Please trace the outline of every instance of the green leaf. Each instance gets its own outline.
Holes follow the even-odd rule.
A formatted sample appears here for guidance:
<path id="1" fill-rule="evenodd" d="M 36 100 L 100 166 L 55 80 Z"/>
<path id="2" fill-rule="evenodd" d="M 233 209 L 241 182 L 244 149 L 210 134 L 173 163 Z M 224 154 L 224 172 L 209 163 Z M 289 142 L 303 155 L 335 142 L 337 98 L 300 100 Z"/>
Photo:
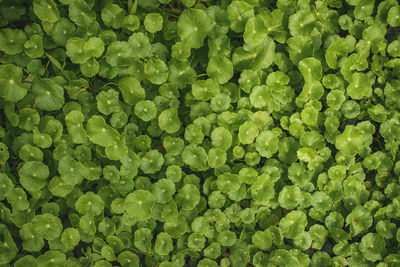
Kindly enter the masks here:
<path id="1" fill-rule="evenodd" d="M 176 202 L 185 210 L 193 210 L 198 204 L 200 200 L 200 194 L 198 189 L 195 185 L 191 184 L 185 184 L 182 188 L 178 190 L 178 192 L 175 197 Z"/>
<path id="2" fill-rule="evenodd" d="M 83 45 L 83 50 L 85 55 L 89 57 L 99 57 L 103 54 L 105 45 L 102 39 L 101 39 L 97 37 L 92 37 L 86 41 L 85 42 Z"/>
<path id="3" fill-rule="evenodd" d="M 140 83 L 136 78 L 129 76 L 121 79 L 118 84 L 119 88 L 122 92 L 122 96 L 125 102 L 131 105 L 133 105 L 140 101 L 145 99 L 146 93 L 144 89 L 142 87 Z"/>
<path id="4" fill-rule="evenodd" d="M 124 41 L 113 41 L 108 47 L 106 54 L 106 59 L 107 63 L 113 67 L 125 67 L 133 63 L 134 56 L 134 52 L 137 51 L 141 51 L 138 49 L 133 49 L 129 43 Z M 113 74 L 115 75 L 111 77 L 113 77 L 117 74 Z"/>
<path id="5" fill-rule="evenodd" d="M 85 44 L 86 44 L 85 40 L 78 37 L 74 37 L 70 39 L 69 39 L 66 44 L 66 53 L 67 55 L 73 63 L 78 64 L 83 64 L 87 62 L 90 58 L 90 56 L 85 53 L 84 48 Z"/>
<path id="6" fill-rule="evenodd" d="M 363 38 L 367 43 L 371 45 L 371 50 L 373 53 L 377 53 L 381 51 L 385 51 L 386 47 L 386 42 L 381 42 L 382 38 L 385 38 L 385 36 L 387 32 L 385 25 L 386 24 L 378 23 L 374 23 L 364 30 L 362 34 Z"/>
<path id="7" fill-rule="evenodd" d="M 50 181 L 48 187 L 49 191 L 55 196 L 65 197 L 68 194 L 73 190 L 74 186 L 74 185 L 67 183 L 58 176 L 54 176 Z"/>
<path id="8" fill-rule="evenodd" d="M 69 6 L 69 16 L 72 21 L 77 25 L 83 27 L 89 28 L 94 22 L 96 18 L 96 14 L 89 6 L 86 1 L 72 1 Z"/>
<path id="9" fill-rule="evenodd" d="M 222 174 L 217 177 L 216 184 L 218 188 L 218 190 L 224 193 L 228 193 L 237 191 L 240 187 L 241 184 L 240 181 L 239 175 L 226 172 L 227 173 Z"/>
<path id="10" fill-rule="evenodd" d="M 226 247 L 230 247 L 234 245 L 237 239 L 236 234 L 233 232 L 229 230 L 224 231 L 220 232 L 218 236 L 218 240 L 221 245 Z"/>
<path id="11" fill-rule="evenodd" d="M 123 205 L 126 212 L 135 219 L 142 221 L 145 221 L 151 218 L 152 211 L 155 203 L 155 198 L 153 194 L 148 191 L 144 190 L 136 190 L 129 194 L 128 194 Z"/>
<path id="12" fill-rule="evenodd" d="M 322 69 L 321 62 L 318 60 L 314 58 L 305 58 L 299 62 L 299 69 L 302 74 L 304 78 L 305 82 L 309 83 L 315 81 L 320 81 L 322 78 Z"/>
<path id="13" fill-rule="evenodd" d="M 385 247 L 386 245 L 384 238 L 374 233 L 368 233 L 362 237 L 359 247 L 360 250 L 364 258 L 370 261 L 374 262 L 382 259 L 382 257 L 386 251 Z"/>
<path id="14" fill-rule="evenodd" d="M 285 23 L 286 15 L 283 10 L 279 9 L 275 9 L 271 12 L 267 12 L 267 11 L 260 12 L 262 18 L 264 22 L 265 27 L 267 28 L 267 32 L 268 36 L 269 36 L 280 43 L 284 43 L 286 41 L 288 34 L 284 25 Z"/>
<path id="15" fill-rule="evenodd" d="M 66 183 L 71 185 L 75 185 L 80 183 L 83 179 L 84 173 L 82 169 L 82 165 L 81 163 L 76 161 L 72 158 L 68 156 L 65 156 L 61 158 L 61 159 L 58 166 L 58 170 L 61 176 L 61 179 Z"/>
<path id="16" fill-rule="evenodd" d="M 389 25 L 393 27 L 397 27 L 400 26 L 399 17 L 400 19 L 400 6 L 396 5 L 398 6 L 395 6 L 391 7 L 388 13 L 387 21 Z"/>
<path id="17" fill-rule="evenodd" d="M 333 90 L 329 92 L 326 98 L 327 105 L 336 110 L 339 110 L 346 99 L 345 95 L 344 95 L 343 91 L 337 90 Z"/>
<path id="18" fill-rule="evenodd" d="M 125 53 L 129 52 L 131 56 L 135 57 L 136 58 L 144 58 L 150 55 L 151 50 L 151 46 L 149 38 L 144 34 L 140 32 L 136 33 L 134 33 L 129 37 L 128 42 L 128 43 L 131 49 L 131 51 L 125 49 L 121 49 L 122 51 L 120 52 Z M 160 64 L 156 59 L 157 66 Z"/>
<path id="19" fill-rule="evenodd" d="M 154 249 L 157 254 L 162 256 L 164 255 L 168 255 L 173 249 L 173 242 L 171 237 L 168 233 L 164 232 L 162 232 L 158 234 L 156 239 Z"/>
<path id="20" fill-rule="evenodd" d="M 303 148 L 299 148 L 297 151 L 297 156 L 299 160 L 306 162 L 310 162 L 316 159 L 317 155 L 315 150 L 311 148 L 305 147 Z"/>
<path id="21" fill-rule="evenodd" d="M 151 150 L 147 152 L 141 157 L 140 164 L 140 168 L 144 173 L 149 174 L 153 174 L 159 171 L 164 163 L 164 159 L 161 153 L 158 152 L 158 150 Z"/>
<path id="22" fill-rule="evenodd" d="M 25 52 L 29 57 L 33 58 L 37 58 L 42 57 L 44 53 L 43 46 L 42 37 L 39 35 L 32 35 L 29 40 L 27 40 L 24 44 Z"/>
<path id="23" fill-rule="evenodd" d="M 351 236 L 355 236 L 368 229 L 372 226 L 373 219 L 368 209 L 362 206 L 356 206 L 352 211 L 346 218 L 346 226 L 350 226 L 350 230 Z"/>
<path id="24" fill-rule="evenodd" d="M 226 83 L 232 78 L 233 74 L 233 65 L 231 61 L 227 58 L 219 56 L 216 56 L 211 58 L 208 64 L 206 69 L 207 73 L 208 76 L 211 77 L 220 84 L 224 84 Z"/>
<path id="25" fill-rule="evenodd" d="M 179 17 L 177 26 L 177 30 L 178 34 L 182 41 L 187 46 L 191 48 L 200 48 L 203 44 L 204 40 L 207 35 L 211 25 L 211 21 L 207 13 L 200 9 L 185 9 Z"/>
<path id="26" fill-rule="evenodd" d="M 360 152 L 363 147 L 363 143 L 364 141 L 362 135 L 361 130 L 351 125 L 347 125 L 343 133 L 337 136 L 335 144 L 336 148 L 340 150 L 342 153 L 350 155 L 354 155 Z"/>
<path id="27" fill-rule="evenodd" d="M 115 4 L 108 4 L 102 9 L 101 13 L 101 17 L 105 25 L 112 27 L 116 29 L 120 28 L 122 26 L 122 22 L 125 16 L 125 11 L 119 6 Z"/>
<path id="28" fill-rule="evenodd" d="M 351 49 L 349 45 L 346 41 L 345 39 L 341 38 L 331 44 L 328 48 L 325 55 L 326 62 L 328 66 L 332 69 L 336 69 L 337 65 L 338 56 L 340 56 L 350 52 Z"/>
<path id="29" fill-rule="evenodd" d="M 33 230 L 34 229 L 37 233 L 42 234 L 45 239 L 50 241 L 55 239 L 58 238 L 61 234 L 63 227 L 59 218 L 51 214 L 47 213 L 43 214 L 37 215 L 32 219 Z"/>
<path id="30" fill-rule="evenodd" d="M 257 178 L 253 184 L 251 185 L 250 189 L 252 197 L 258 202 L 263 203 L 268 203 L 269 200 L 274 197 L 274 185 L 275 181 L 271 178 L 269 174 L 265 173 L 257 177 Z"/>
<path id="31" fill-rule="evenodd" d="M 53 57 L 49 54 L 45 52 L 45 54 L 49 59 L 55 67 L 62 71 L 63 70 L 63 66 L 58 62 L 58 60 Z M 43 71 L 44 73 L 44 70 Z"/>
<path id="32" fill-rule="evenodd" d="M 256 108 L 262 108 L 266 106 L 272 99 L 272 94 L 268 87 L 265 85 L 260 85 L 262 86 L 257 86 L 253 87 L 252 91 L 250 95 L 250 104 Z"/>
<path id="33" fill-rule="evenodd" d="M 25 251 L 26 250 L 32 252 L 39 251 L 43 248 L 44 244 L 43 236 L 35 231 L 33 227 L 32 223 L 27 223 L 23 225 L 22 226 L 19 232 L 20 235 L 22 240 L 22 245 Z"/>
<path id="34" fill-rule="evenodd" d="M 297 236 L 294 240 L 294 242 L 295 246 L 301 250 L 306 250 L 310 248 L 311 247 L 312 239 L 310 233 L 306 232 L 303 232 L 303 233 Z"/>
<path id="35" fill-rule="evenodd" d="M 123 20 L 122 25 L 125 29 L 126 28 L 131 31 L 134 31 L 138 29 L 140 25 L 140 21 L 138 16 L 131 14 L 132 15 L 127 15 Z"/>
<path id="36" fill-rule="evenodd" d="M 116 257 L 114 251 L 111 246 L 107 245 L 102 247 L 101 252 L 102 257 L 109 261 L 115 261 L 116 259 Z"/>
<path id="37" fill-rule="evenodd" d="M 219 148 L 211 148 L 208 152 L 208 159 L 207 157 L 208 165 L 212 168 L 216 168 L 220 167 L 225 163 L 227 159 L 227 155 L 225 151 Z"/>
<path id="38" fill-rule="evenodd" d="M 26 255 L 20 258 L 16 261 L 15 261 L 14 265 L 15 267 L 19 267 L 28 266 L 37 267 L 37 265 L 36 258 L 31 255 Z"/>
<path id="39" fill-rule="evenodd" d="M 54 1 L 52 0 L 34 0 L 33 3 L 33 8 L 34 12 L 39 19 L 45 22 L 53 23 L 58 21 L 60 18 L 60 13 Z"/>
<path id="40" fill-rule="evenodd" d="M 54 250 L 48 250 L 37 258 L 38 266 L 61 266 L 66 264 L 66 258 L 65 254 L 60 251 Z"/>
<path id="41" fill-rule="evenodd" d="M 181 123 L 178 116 L 178 110 L 175 108 L 169 108 L 160 113 L 159 117 L 158 118 L 158 123 L 161 130 L 163 130 L 168 133 L 173 133 L 178 131 L 181 126 Z"/>
<path id="42" fill-rule="evenodd" d="M 226 128 L 222 127 L 216 127 L 211 133 L 211 139 L 213 146 L 226 150 L 231 146 L 232 140 L 232 136 L 231 134 Z"/>
<path id="43" fill-rule="evenodd" d="M 61 242 L 65 245 L 67 249 L 72 250 L 74 249 L 77 244 L 78 246 L 78 244 L 80 240 L 80 235 L 78 230 L 74 228 L 71 227 L 64 230 L 61 236 Z"/>
<path id="44" fill-rule="evenodd" d="M 171 180 L 165 179 L 161 179 L 152 185 L 152 190 L 155 197 L 155 201 L 158 203 L 162 203 L 165 204 L 169 202 L 172 198 L 172 197 L 175 193 L 175 185 Z"/>
<path id="45" fill-rule="evenodd" d="M 22 69 L 14 65 L 10 64 L 6 64 L 4 65 L 0 65 L 0 81 L 2 85 L 0 91 L 0 95 L 3 99 L 7 101 L 16 102 L 24 98 L 27 93 L 27 89 L 21 85 L 22 75 Z M 1 50 L 1 44 L 0 47 Z"/>
<path id="46" fill-rule="evenodd" d="M 204 138 L 204 134 L 203 134 L 201 126 L 200 126 L 196 124 L 191 124 L 186 127 L 184 135 L 185 139 L 191 144 L 193 144 L 197 145 L 201 144 Z"/>
<path id="47" fill-rule="evenodd" d="M 151 251 L 151 250 L 153 235 L 150 229 L 146 228 L 140 228 L 134 232 L 134 244 L 140 251 L 147 252 Z"/>
<path id="48" fill-rule="evenodd" d="M 280 220 L 279 225 L 280 229 L 281 229 L 284 236 L 284 237 L 289 238 L 295 238 L 300 235 L 304 231 L 306 226 L 307 226 L 307 217 L 303 212 L 298 210 L 295 210 L 290 212 L 284 217 Z"/>
<path id="49" fill-rule="evenodd" d="M 89 140 L 93 143 L 101 146 L 106 147 L 113 145 L 115 145 L 120 139 L 119 133 L 113 128 L 107 124 L 103 117 L 97 115 L 93 115 L 88 121 L 86 127 L 87 134 L 89 138 Z"/>
<path id="50" fill-rule="evenodd" d="M 54 41 L 57 45 L 64 46 L 65 46 L 66 42 L 72 37 L 75 32 L 76 28 L 74 24 L 67 18 L 62 17 L 55 25 L 53 31 L 52 36 L 51 36 Z M 52 60 L 51 59 L 51 55 L 50 57 L 47 55 L 52 62 L 54 61 Z"/>
<path id="51" fill-rule="evenodd" d="M 267 250 L 271 247 L 272 243 L 272 239 L 271 234 L 269 231 L 256 231 L 252 237 L 252 243 L 256 245 L 258 248 L 263 250 Z"/>
<path id="52" fill-rule="evenodd" d="M 121 108 L 119 102 L 119 94 L 116 90 L 112 89 L 107 90 L 109 91 L 102 91 L 96 96 L 97 104 L 97 109 L 102 113 L 106 115 L 107 115 L 121 111 Z"/>
<path id="53" fill-rule="evenodd" d="M 200 170 L 205 170 L 208 168 L 207 165 L 207 155 L 203 147 L 199 147 L 194 144 L 189 144 L 191 145 L 186 146 L 182 152 L 182 158 L 185 164 L 186 164 L 195 169 Z"/>
<path id="54" fill-rule="evenodd" d="M 258 152 L 262 157 L 271 158 L 278 150 L 278 145 L 279 143 L 278 138 L 274 133 L 273 131 L 263 131 L 257 136 L 256 140 L 255 147 Z"/>
<path id="55" fill-rule="evenodd" d="M 47 111 L 53 111 L 61 109 L 65 102 L 64 95 L 64 89 L 54 81 L 50 79 L 34 79 L 31 89 L 32 94 L 35 98 L 35 103 L 38 107 L 40 109 Z"/>
<path id="56" fill-rule="evenodd" d="M 198 80 L 192 84 L 192 93 L 195 98 L 199 100 L 206 101 L 211 99 L 217 95 L 218 95 L 219 91 L 219 85 L 214 79 L 210 78 L 211 79 L 203 80 Z"/>
<path id="57" fill-rule="evenodd" d="M 156 116 L 157 110 L 156 106 L 153 101 L 148 100 L 144 100 L 137 103 L 136 104 L 134 110 L 135 115 L 139 117 L 142 120 L 147 122 L 151 120 Z"/>
<path id="58" fill-rule="evenodd" d="M 169 70 L 167 66 L 163 60 L 151 58 L 146 64 L 144 68 L 144 72 L 146 76 L 147 79 L 154 84 L 160 85 L 161 84 L 165 82 L 168 78 Z"/>
<path id="59" fill-rule="evenodd" d="M 249 19 L 246 24 L 245 29 L 243 36 L 245 43 L 251 46 L 256 46 L 260 44 L 265 38 L 267 36 L 268 30 L 264 23 L 264 21 L 261 16 L 256 16 Z"/>
<path id="60" fill-rule="evenodd" d="M 27 38 L 24 32 L 20 30 L 15 29 L 15 30 L 8 28 L 4 28 L 0 30 L 0 51 L 7 53 L 5 54 L 13 55 L 18 54 L 24 51 L 24 44 Z"/>
<path id="61" fill-rule="evenodd" d="M 395 224 L 394 224 L 387 220 L 382 220 L 377 223 L 376 226 L 377 233 L 381 236 L 386 239 L 392 239 L 395 235 L 396 228 Z"/>
<path id="62" fill-rule="evenodd" d="M 251 5 L 249 4 L 245 1 L 232 1 L 234 2 L 230 3 L 227 9 L 229 21 L 230 21 L 230 27 L 232 31 L 239 33 L 244 31 L 246 23 L 250 18 L 254 16 L 254 11 Z"/>
<path id="63" fill-rule="evenodd" d="M 303 201 L 303 196 L 299 187 L 297 186 L 285 186 L 280 192 L 279 194 L 278 201 L 281 207 L 290 210 L 294 209 L 297 206 Z"/>
<path id="64" fill-rule="evenodd" d="M 21 169 L 20 169 L 18 173 L 20 178 L 20 181 L 22 185 L 25 189 L 29 191 L 34 192 L 38 191 L 44 187 L 47 183 L 46 179 L 49 177 L 49 169 L 44 163 L 36 161 L 27 161 L 29 162 L 25 162 Z"/>
<path id="65" fill-rule="evenodd" d="M 299 10 L 299 11 L 289 17 L 289 28 L 290 32 L 293 36 L 300 35 L 307 36 L 311 35 L 312 32 L 315 26 L 316 20 L 314 14 L 307 10 Z"/>
<path id="66" fill-rule="evenodd" d="M 314 193 L 312 197 L 312 202 L 315 209 L 322 211 L 328 211 L 330 210 L 333 203 L 333 202 L 327 193 L 320 191 L 318 191 Z"/>
<path id="67" fill-rule="evenodd" d="M 13 210 L 18 211 L 16 210 L 21 211 L 25 210 L 29 208 L 29 203 L 27 199 L 27 196 L 25 192 L 22 188 L 18 187 L 15 187 L 9 194 L 8 192 L 7 199 L 8 203 L 10 203 Z"/>
<path id="68" fill-rule="evenodd" d="M 387 50 L 388 54 L 392 56 L 393 57 L 400 57 L 400 41 L 398 40 L 396 40 L 392 42 L 388 45 Z"/>
<path id="69" fill-rule="evenodd" d="M 68 113 L 65 117 L 65 121 L 67 126 L 67 129 L 71 137 L 73 142 L 77 144 L 86 144 L 87 142 L 87 134 L 83 126 L 84 118 L 84 116 L 82 112 L 78 110 L 72 110 L 72 111 Z"/>
<path id="70" fill-rule="evenodd" d="M 354 14 L 355 18 L 361 20 L 365 20 L 369 17 L 370 17 L 374 9 L 374 4 L 375 0 L 367 0 L 365 1 L 360 1 L 356 6 L 354 10 Z"/>
<path id="71" fill-rule="evenodd" d="M 231 100 L 231 99 L 228 95 L 224 93 L 220 93 L 210 101 L 210 105 L 212 110 L 215 112 L 219 113 L 225 111 L 227 111 L 231 105 L 230 106 Z"/>
<path id="72" fill-rule="evenodd" d="M 361 73 L 353 73 L 350 84 L 347 88 L 347 94 L 352 98 L 358 100 L 370 97 L 372 93 L 372 84 L 369 77 L 365 74 Z"/>
<path id="73" fill-rule="evenodd" d="M 250 93 L 252 88 L 260 85 L 260 79 L 259 75 L 256 71 L 252 70 L 245 70 L 241 72 L 239 80 L 238 80 L 240 88 L 247 93 Z"/>
<path id="74" fill-rule="evenodd" d="M 9 264 L 17 255 L 18 253 L 18 249 L 6 225 L 2 224 L 0 225 L 0 229 L 1 239 L 2 241 L 0 245 L 0 251 L 2 252 L 0 258 L 0 264 L 4 264 L 5 265 Z"/>
<path id="75" fill-rule="evenodd" d="M 221 255 L 221 248 L 219 244 L 217 243 L 211 243 L 208 247 L 204 249 L 204 255 L 209 258 L 214 259 L 215 259 Z"/>
<path id="76" fill-rule="evenodd" d="M 188 227 L 186 219 L 183 219 L 179 220 L 175 218 L 171 220 L 167 220 L 164 224 L 164 230 L 169 233 L 172 237 L 177 238 L 181 237 L 189 228 Z"/>
<path id="77" fill-rule="evenodd" d="M 263 42 L 259 45 L 250 47 L 245 49 L 242 47 L 236 48 L 232 56 L 232 61 L 234 65 L 234 68 L 240 71 L 247 69 L 265 69 L 269 67 L 273 63 L 275 55 L 275 50 L 276 46 L 272 38 L 266 37 Z M 234 2 L 240 2 L 239 0 Z"/>
<path id="78" fill-rule="evenodd" d="M 1 182 L 0 191 L 0 200 L 4 200 L 7 196 L 12 190 L 14 186 L 12 182 L 7 175 L 8 174 L 2 173 L 0 173 L 0 184 Z"/>
<path id="79" fill-rule="evenodd" d="M 104 208 L 104 202 L 99 195 L 97 195 L 92 192 L 87 192 L 87 193 L 79 197 L 75 204 L 76 209 L 80 214 L 99 215 L 103 212 Z"/>
<path id="80" fill-rule="evenodd" d="M 254 139 L 259 135 L 259 131 L 257 126 L 254 122 L 248 121 L 247 121 L 239 127 L 239 132 L 238 136 L 239 138 L 239 142 L 243 144 L 249 144 L 253 143 Z"/>
<path id="81" fill-rule="evenodd" d="M 297 36 L 292 37 L 287 40 L 288 47 L 287 48 L 289 55 L 290 59 L 293 63 L 293 64 L 297 65 L 302 59 L 315 56 L 314 55 L 314 47 L 313 40 L 308 36 L 301 35 L 297 35 Z"/>
<path id="82" fill-rule="evenodd" d="M 122 160 L 128 153 L 128 148 L 124 139 L 119 139 L 116 144 L 110 145 L 105 148 L 105 153 L 109 160 Z"/>
<path id="83" fill-rule="evenodd" d="M 19 128 L 23 129 L 27 131 L 32 131 L 37 124 L 39 123 L 40 119 L 39 113 L 35 110 L 30 108 L 22 108 L 20 112 L 18 117 L 19 119 Z"/>
<path id="84" fill-rule="evenodd" d="M 41 134 L 36 126 L 33 130 L 33 138 L 34 144 L 41 148 L 47 148 L 51 146 L 52 142 L 51 136 L 42 132 Z"/>
<path id="85" fill-rule="evenodd" d="M 168 79 L 168 81 L 175 85 L 179 88 L 184 88 L 187 84 L 191 84 L 195 82 L 196 80 L 196 73 L 195 71 L 190 65 L 187 61 L 183 61 L 172 59 L 169 63 L 168 68 L 169 66 L 170 71 Z"/>
<path id="86" fill-rule="evenodd" d="M 312 225 L 309 230 L 309 233 L 312 238 L 312 248 L 318 249 L 322 249 L 326 241 L 327 235 L 328 237 L 328 232 L 323 226 L 319 224 L 314 224 L 316 225 Z"/>
<path id="87" fill-rule="evenodd" d="M 135 254 L 129 251 L 124 251 L 118 255 L 117 260 L 122 266 L 140 266 L 140 261 L 139 257 Z"/>
<path id="88" fill-rule="evenodd" d="M 163 18 L 160 14 L 156 13 L 148 13 L 145 18 L 143 22 L 146 30 L 151 33 L 155 33 L 162 30 L 163 24 Z"/>

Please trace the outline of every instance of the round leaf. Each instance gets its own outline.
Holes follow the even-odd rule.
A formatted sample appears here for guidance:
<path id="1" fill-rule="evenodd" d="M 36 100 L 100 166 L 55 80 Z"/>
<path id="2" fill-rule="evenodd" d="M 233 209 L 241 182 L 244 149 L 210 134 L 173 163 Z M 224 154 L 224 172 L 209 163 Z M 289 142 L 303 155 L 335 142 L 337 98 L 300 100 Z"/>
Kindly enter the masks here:
<path id="1" fill-rule="evenodd" d="M 153 194 L 148 191 L 144 190 L 137 190 L 127 195 L 124 204 L 124 208 L 127 213 L 134 218 L 141 221 L 145 221 L 151 218 L 152 211 L 155 203 L 155 198 Z"/>
<path id="2" fill-rule="evenodd" d="M 211 25 L 211 21 L 207 13 L 200 9 L 185 9 L 179 17 L 177 27 L 178 34 L 186 46 L 193 48 L 200 48 L 203 44 L 203 42 L 208 33 L 209 29 Z"/>

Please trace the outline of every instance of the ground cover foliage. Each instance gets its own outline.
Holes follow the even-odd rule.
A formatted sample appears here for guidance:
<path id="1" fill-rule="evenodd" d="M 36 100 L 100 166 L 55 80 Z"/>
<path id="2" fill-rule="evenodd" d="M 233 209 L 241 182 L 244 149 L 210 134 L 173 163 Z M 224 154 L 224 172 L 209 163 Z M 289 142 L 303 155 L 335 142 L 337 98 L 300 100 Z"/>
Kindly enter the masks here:
<path id="1" fill-rule="evenodd" d="M 21 267 L 50 266 L 157 266 L 161 267 L 330 266 L 400 266 L 399 244 L 400 240 L 400 155 L 398 151 L 400 140 L 400 6 L 397 0 L 325 0 L 234 0 L 135 0 L 0 0 L 0 265 Z"/>

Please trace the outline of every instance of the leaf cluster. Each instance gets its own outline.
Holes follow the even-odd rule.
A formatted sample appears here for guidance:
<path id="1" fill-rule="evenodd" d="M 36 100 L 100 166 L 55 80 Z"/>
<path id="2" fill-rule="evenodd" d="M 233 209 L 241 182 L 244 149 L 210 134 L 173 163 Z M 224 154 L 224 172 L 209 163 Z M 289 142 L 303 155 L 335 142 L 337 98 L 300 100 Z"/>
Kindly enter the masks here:
<path id="1" fill-rule="evenodd" d="M 297 0 L 178 0 L 0 0 L 0 266 L 34 267 L 117 266 L 179 267 L 190 266 L 209 267 L 342 266 L 399 267 L 400 220 L 400 3 L 395 0 Z"/>

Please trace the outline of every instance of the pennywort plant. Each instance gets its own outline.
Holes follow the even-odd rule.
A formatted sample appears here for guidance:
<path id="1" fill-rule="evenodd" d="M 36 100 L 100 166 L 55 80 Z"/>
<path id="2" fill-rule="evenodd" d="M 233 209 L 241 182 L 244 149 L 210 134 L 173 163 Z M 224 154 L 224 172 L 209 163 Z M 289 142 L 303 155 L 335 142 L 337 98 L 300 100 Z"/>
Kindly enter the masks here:
<path id="1" fill-rule="evenodd" d="M 400 266 L 400 153 L 400 6 L 397 0 L 104 0 L 0 0 L 0 265 L 22 267 L 128 266 L 171 267 L 197 266 L 201 267 L 368 266 L 391 267 Z"/>

